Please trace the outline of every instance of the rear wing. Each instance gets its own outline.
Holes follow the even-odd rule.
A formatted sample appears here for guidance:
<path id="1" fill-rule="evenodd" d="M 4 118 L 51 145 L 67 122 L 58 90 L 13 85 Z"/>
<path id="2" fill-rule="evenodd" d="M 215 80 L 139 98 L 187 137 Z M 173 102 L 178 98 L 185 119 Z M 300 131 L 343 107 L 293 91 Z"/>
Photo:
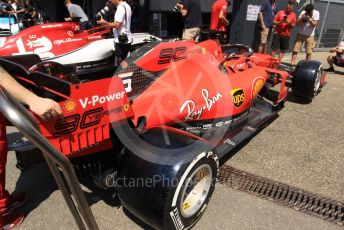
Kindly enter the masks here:
<path id="1" fill-rule="evenodd" d="M 64 79 L 41 72 L 31 72 L 18 63 L 5 59 L 0 58 L 0 63 L 10 74 L 18 79 L 21 83 L 28 84 L 37 88 L 44 92 L 41 96 L 48 97 L 58 101 L 63 111 L 64 119 L 55 120 L 48 122 L 41 122 L 40 118 L 35 117 L 37 123 L 42 133 L 57 150 L 68 157 L 73 157 L 101 151 L 111 148 L 110 132 L 111 124 L 123 120 L 127 119 L 133 116 L 133 112 L 130 104 L 122 81 L 120 77 L 108 78 L 74 84 Z"/>
<path id="2" fill-rule="evenodd" d="M 133 112 L 123 85 L 121 78 L 116 77 L 87 82 L 80 84 L 71 85 L 69 99 L 59 102 L 63 111 L 64 119 L 60 119 L 56 121 L 47 122 L 42 122 L 37 118 L 42 133 L 59 151 L 68 156 L 73 157 L 101 151 L 111 148 L 110 134 L 111 124 L 133 117 Z"/>
<path id="3" fill-rule="evenodd" d="M 44 138 L 37 128 L 37 126 L 33 118 L 24 107 L 9 94 L 4 88 L 0 87 L 0 111 L 20 132 L 40 149 L 61 192 L 72 214 L 79 229 L 84 229 L 97 230 L 99 229 L 79 183 L 74 170 L 72 166 L 66 157 L 55 149 L 46 138 Z M 72 195 L 74 199 L 73 201 Z"/>

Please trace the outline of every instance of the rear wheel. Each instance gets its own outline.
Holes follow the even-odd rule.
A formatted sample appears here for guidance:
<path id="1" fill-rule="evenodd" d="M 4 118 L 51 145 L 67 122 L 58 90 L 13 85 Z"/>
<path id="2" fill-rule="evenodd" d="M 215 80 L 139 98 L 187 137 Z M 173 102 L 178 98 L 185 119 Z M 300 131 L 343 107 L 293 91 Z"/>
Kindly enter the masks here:
<path id="1" fill-rule="evenodd" d="M 166 201 L 166 209 L 165 214 L 164 229 L 187 229 L 194 225 L 204 213 L 213 193 L 217 176 L 217 164 L 213 156 L 204 156 L 195 164 L 190 164 L 180 171 L 179 175 L 175 179 L 179 181 L 177 188 L 171 188 L 170 193 Z"/>
<path id="2" fill-rule="evenodd" d="M 141 143 L 138 145 L 124 148 L 123 157 L 121 161 L 118 177 L 118 195 L 124 207 L 144 222 L 154 228 L 159 229 L 187 229 L 194 225 L 201 217 L 205 211 L 214 191 L 219 167 L 219 160 L 212 146 L 200 140 L 193 139 L 188 136 L 172 130 L 163 130 L 159 128 L 155 128 L 149 130 L 141 135 L 142 140 L 149 142 L 151 146 Z M 164 136 L 163 131 L 167 132 L 171 144 L 166 145 L 163 140 Z"/>

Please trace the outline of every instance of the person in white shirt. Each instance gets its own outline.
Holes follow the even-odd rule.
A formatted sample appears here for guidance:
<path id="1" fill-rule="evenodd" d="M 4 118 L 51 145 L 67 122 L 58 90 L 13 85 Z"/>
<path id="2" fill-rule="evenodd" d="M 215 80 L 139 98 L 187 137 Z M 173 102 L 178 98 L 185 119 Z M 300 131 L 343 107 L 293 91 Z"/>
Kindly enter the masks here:
<path id="1" fill-rule="evenodd" d="M 329 50 L 331 51 L 328 52 L 332 53 L 336 53 L 336 56 L 329 56 L 327 60 L 330 67 L 324 70 L 327 72 L 334 72 L 334 65 L 338 66 L 339 67 L 344 67 L 344 41 L 341 41 L 339 45 Z"/>
<path id="2" fill-rule="evenodd" d="M 25 10 L 21 4 L 22 3 L 18 3 L 18 0 L 13 0 L 12 2 L 11 0 L 11 5 L 14 11 L 14 15 L 15 15 L 18 21 L 21 21 L 23 17 Z"/>
<path id="3" fill-rule="evenodd" d="M 114 17 L 114 22 L 109 22 L 100 17 L 100 20 L 97 21 L 98 24 L 103 25 L 107 25 L 113 28 L 115 44 L 115 52 L 118 62 L 118 64 L 126 58 L 131 48 L 131 44 L 133 39 L 130 26 L 131 24 L 132 11 L 130 5 L 126 1 L 122 0 L 109 0 L 108 2 L 117 8 Z"/>
<path id="4" fill-rule="evenodd" d="M 320 14 L 318 10 L 314 10 L 314 5 L 312 4 L 307 4 L 304 11 L 302 11 L 297 22 L 297 24 L 299 27 L 298 35 L 297 36 L 294 45 L 293 52 L 291 60 L 291 63 L 294 67 L 296 64 L 297 56 L 299 52 L 300 52 L 304 42 L 305 44 L 306 42 L 306 60 L 311 60 L 312 53 L 314 48 L 314 36 L 316 27 L 320 18 Z"/>

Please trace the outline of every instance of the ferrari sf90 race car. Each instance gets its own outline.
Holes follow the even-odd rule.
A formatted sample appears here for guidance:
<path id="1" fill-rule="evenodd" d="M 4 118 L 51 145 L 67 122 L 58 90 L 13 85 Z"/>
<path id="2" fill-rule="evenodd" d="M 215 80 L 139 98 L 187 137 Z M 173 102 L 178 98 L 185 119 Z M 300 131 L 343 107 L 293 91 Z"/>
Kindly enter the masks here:
<path id="1" fill-rule="evenodd" d="M 41 58 L 43 62 L 48 61 L 53 61 L 63 65 L 71 67 L 75 66 L 76 70 L 78 74 L 94 72 L 100 71 L 114 66 L 114 39 L 109 37 L 110 31 L 110 27 L 97 27 L 87 30 L 81 31 L 80 24 L 72 22 L 62 22 L 60 23 L 51 23 L 38 25 L 27 28 L 12 36 L 4 36 L 0 37 L 0 56 L 5 56 L 29 54 L 36 54 Z M 133 35 L 133 50 L 142 45 L 153 40 L 160 40 L 154 36 L 144 33 L 137 33 Z"/>
<path id="2" fill-rule="evenodd" d="M 218 172 L 219 162 L 238 145 L 251 137 L 277 117 L 290 91 L 299 97 L 310 100 L 319 92 L 326 82 L 321 63 L 314 61 L 301 61 L 294 69 L 281 65 L 279 60 L 268 55 L 256 54 L 243 45 L 221 46 L 216 41 L 209 40 L 196 44 L 191 41 L 151 42 L 134 51 L 117 69 L 113 77 L 98 77 L 84 80 L 61 68 L 45 74 L 44 68 L 28 72 L 27 59 L 34 60 L 32 55 L 0 59 L 0 64 L 25 86 L 40 96 L 52 98 L 60 103 L 64 113 L 64 118 L 46 123 L 34 116 L 35 122 L 44 138 L 50 142 L 61 156 L 65 156 L 76 169 L 89 175 L 103 188 L 114 189 L 124 207 L 151 227 L 158 229 L 188 229 L 195 225 L 205 211 L 213 193 Z"/>

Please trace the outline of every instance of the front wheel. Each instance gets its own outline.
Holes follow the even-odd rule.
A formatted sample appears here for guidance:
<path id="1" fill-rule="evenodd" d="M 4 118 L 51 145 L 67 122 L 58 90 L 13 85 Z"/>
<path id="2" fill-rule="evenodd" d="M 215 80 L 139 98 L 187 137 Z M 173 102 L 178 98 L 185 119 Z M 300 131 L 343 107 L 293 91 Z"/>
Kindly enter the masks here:
<path id="1" fill-rule="evenodd" d="M 300 61 L 296 67 L 294 73 L 293 71 L 292 87 L 292 91 L 294 95 L 311 100 L 311 99 L 315 97 L 320 90 L 321 86 L 321 82 L 323 74 L 323 68 L 321 63 L 317 61 Z"/>

